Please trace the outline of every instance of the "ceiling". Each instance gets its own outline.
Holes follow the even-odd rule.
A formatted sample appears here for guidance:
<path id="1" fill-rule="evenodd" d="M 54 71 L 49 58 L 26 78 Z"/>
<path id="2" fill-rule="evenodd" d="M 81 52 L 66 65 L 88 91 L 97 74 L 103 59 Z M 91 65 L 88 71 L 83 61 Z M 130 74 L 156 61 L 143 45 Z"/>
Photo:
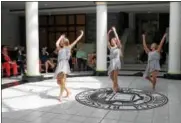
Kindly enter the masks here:
<path id="1" fill-rule="evenodd" d="M 55 1 L 56 2 L 43 1 L 45 2 L 39 1 L 39 12 L 43 14 L 43 13 L 45 14 L 49 13 L 49 14 L 53 13 L 57 14 L 55 13 L 87 13 L 96 12 L 96 5 L 93 1 L 83 2 L 78 2 L 74 1 L 68 2 L 63 2 Z M 119 11 L 126 12 L 169 12 L 169 2 L 147 2 L 149 1 L 143 2 L 125 2 L 118 1 L 114 2 L 107 2 L 108 6 L 108 11 L 113 12 L 121 12 Z M 20 14 L 24 13 L 25 6 L 25 2 L 21 1 L 17 2 L 13 1 L 2 1 L 1 4 L 3 9 L 8 9 L 11 11 L 9 12 Z"/>

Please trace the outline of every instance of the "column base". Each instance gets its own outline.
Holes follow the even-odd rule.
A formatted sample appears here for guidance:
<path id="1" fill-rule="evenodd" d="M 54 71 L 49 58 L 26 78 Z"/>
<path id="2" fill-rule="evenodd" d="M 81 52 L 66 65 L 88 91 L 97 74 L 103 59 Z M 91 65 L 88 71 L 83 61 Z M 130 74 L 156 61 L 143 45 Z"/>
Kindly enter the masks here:
<path id="1" fill-rule="evenodd" d="M 25 75 L 23 76 L 22 77 L 22 81 L 25 82 L 34 82 L 43 81 L 43 78 L 45 78 L 41 75 L 37 76 L 29 76 Z"/>
<path id="2" fill-rule="evenodd" d="M 172 74 L 166 73 L 168 74 L 164 74 L 164 78 L 169 79 L 177 80 L 181 80 L 181 74 Z"/>
<path id="3" fill-rule="evenodd" d="M 93 75 L 96 76 L 108 76 L 107 71 L 94 71 Z"/>

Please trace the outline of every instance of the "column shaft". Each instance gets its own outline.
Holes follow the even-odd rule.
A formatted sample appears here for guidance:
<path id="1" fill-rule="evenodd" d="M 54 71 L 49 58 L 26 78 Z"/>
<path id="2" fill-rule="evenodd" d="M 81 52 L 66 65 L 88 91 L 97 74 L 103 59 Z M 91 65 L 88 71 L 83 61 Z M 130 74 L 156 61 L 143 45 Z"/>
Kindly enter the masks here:
<path id="1" fill-rule="evenodd" d="M 38 17 L 38 2 L 26 2 L 26 43 L 27 59 L 27 76 L 38 76 L 40 75 L 39 68 L 39 34 Z"/>
<path id="2" fill-rule="evenodd" d="M 169 60 L 168 73 L 173 74 L 181 74 L 181 3 L 179 2 L 171 2 L 170 5 L 170 21 L 169 38 Z"/>
<path id="3" fill-rule="evenodd" d="M 170 2 L 170 17 L 169 34 L 169 53 L 168 70 L 168 74 L 165 74 L 165 77 L 169 79 L 174 79 L 181 80 L 181 2 Z"/>
<path id="4" fill-rule="evenodd" d="M 102 2 L 99 4 L 97 4 L 97 14 L 96 12 L 97 18 L 97 37 L 96 41 L 97 49 L 96 66 L 96 71 L 100 72 L 107 71 L 107 7 L 106 3 L 102 3 Z"/>

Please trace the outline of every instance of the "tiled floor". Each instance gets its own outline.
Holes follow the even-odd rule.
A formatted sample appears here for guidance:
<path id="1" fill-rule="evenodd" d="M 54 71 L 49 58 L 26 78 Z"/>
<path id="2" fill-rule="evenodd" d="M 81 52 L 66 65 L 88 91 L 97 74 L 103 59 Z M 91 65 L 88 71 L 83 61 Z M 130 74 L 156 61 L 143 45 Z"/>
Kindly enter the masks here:
<path id="1" fill-rule="evenodd" d="M 20 75 L 16 77 L 4 78 L 2 78 L 2 83 L 0 84 L 6 84 L 11 83 L 16 81 L 20 81 L 21 79 L 21 75 Z M 92 71 L 85 71 L 81 72 L 71 72 L 70 75 L 89 75 L 93 73 Z M 41 75 L 45 76 L 43 77 L 46 78 L 50 78 L 54 76 L 54 73 L 42 73 Z"/>
<path id="2" fill-rule="evenodd" d="M 9 78 L 5 77 L 6 78 L 2 78 L 2 80 L 1 85 L 10 83 L 18 81 L 20 81 L 22 77 L 22 75 L 20 75 L 16 77 L 14 76 L 13 76 Z M 53 77 L 53 73 L 46 73 L 42 74 L 45 78 L 52 77 Z"/>
<path id="3" fill-rule="evenodd" d="M 56 80 L 52 79 L 40 82 L 28 83 L 8 88 L 2 90 L 2 123 L 181 123 L 181 80 L 168 80 L 159 78 L 157 87 L 156 91 L 165 95 L 169 98 L 169 102 L 162 107 L 149 110 L 141 111 L 112 111 L 94 108 L 85 106 L 75 101 L 75 95 L 80 92 L 92 88 L 100 88 L 111 87 L 111 81 L 106 77 L 88 77 L 76 77 L 67 79 L 67 85 L 71 90 L 72 93 L 69 99 L 63 99 L 63 102 L 61 104 L 57 99 L 59 89 L 56 83 Z M 120 87 L 126 87 L 142 89 L 147 90 L 151 90 L 151 86 L 149 82 L 140 77 L 129 77 L 119 76 L 119 83 Z"/>
<path id="4" fill-rule="evenodd" d="M 1 84 L 6 84 L 11 83 L 16 81 L 20 81 L 21 80 L 21 76 L 19 76 L 17 77 L 3 78 Z M 135 74 L 139 72 L 143 72 L 141 73 L 145 72 L 141 70 L 142 71 L 138 70 L 131 71 L 127 70 L 122 71 L 124 70 L 120 71 L 119 74 L 119 75 L 123 76 L 127 75 L 131 75 L 131 77 L 134 73 Z M 74 76 L 82 75 L 86 75 L 86 76 L 91 74 L 94 72 L 90 71 L 84 71 L 82 72 L 73 72 L 69 75 L 76 75 Z M 45 73 L 43 74 L 42 75 L 46 78 L 53 77 L 54 73 Z M 159 75 L 157 76 L 162 76 L 166 73 L 164 72 L 159 72 Z"/>

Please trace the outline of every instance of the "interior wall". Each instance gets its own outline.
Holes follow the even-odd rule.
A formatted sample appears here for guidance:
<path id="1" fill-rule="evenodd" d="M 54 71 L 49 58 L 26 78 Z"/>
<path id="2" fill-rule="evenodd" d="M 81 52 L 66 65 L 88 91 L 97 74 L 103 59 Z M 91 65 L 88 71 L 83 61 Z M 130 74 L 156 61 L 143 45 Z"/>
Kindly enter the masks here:
<path id="1" fill-rule="evenodd" d="M 19 20 L 17 15 L 13 14 L 10 13 L 8 9 L 2 8 L 1 13 L 1 33 L 2 31 L 1 36 L 1 45 L 8 45 L 9 47 L 13 47 L 19 45 L 20 42 L 19 37 Z"/>

